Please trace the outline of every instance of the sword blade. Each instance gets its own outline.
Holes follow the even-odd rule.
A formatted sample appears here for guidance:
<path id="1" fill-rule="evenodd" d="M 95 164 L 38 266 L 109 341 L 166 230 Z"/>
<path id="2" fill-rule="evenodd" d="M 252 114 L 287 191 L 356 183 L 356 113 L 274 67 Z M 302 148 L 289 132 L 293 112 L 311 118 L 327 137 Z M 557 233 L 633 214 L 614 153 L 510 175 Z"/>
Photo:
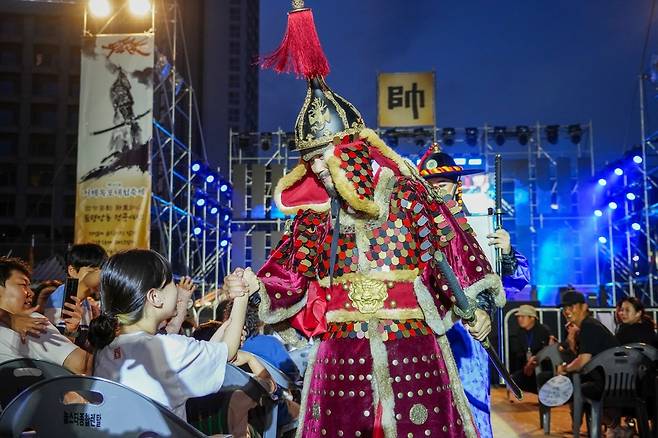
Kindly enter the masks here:
<path id="1" fill-rule="evenodd" d="M 488 339 L 481 343 L 487 353 L 491 362 L 496 370 L 500 376 L 505 382 L 509 389 L 518 400 L 522 400 L 523 396 L 523 393 L 508 371 L 493 347 L 490 344 Z"/>

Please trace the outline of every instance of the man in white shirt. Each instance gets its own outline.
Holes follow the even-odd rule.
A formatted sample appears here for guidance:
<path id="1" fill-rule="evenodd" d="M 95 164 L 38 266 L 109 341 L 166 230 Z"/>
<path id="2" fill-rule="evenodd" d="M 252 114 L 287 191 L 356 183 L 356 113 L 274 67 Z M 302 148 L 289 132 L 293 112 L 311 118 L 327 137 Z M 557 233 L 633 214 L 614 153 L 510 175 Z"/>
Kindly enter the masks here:
<path id="1" fill-rule="evenodd" d="M 63 335 L 43 316 L 35 312 L 32 306 L 33 293 L 30 287 L 30 270 L 24 262 L 16 258 L 0 257 L 0 362 L 6 361 L 18 358 L 28 358 L 48 361 L 62 366 L 77 374 L 89 374 L 92 355 L 79 348 Z"/>

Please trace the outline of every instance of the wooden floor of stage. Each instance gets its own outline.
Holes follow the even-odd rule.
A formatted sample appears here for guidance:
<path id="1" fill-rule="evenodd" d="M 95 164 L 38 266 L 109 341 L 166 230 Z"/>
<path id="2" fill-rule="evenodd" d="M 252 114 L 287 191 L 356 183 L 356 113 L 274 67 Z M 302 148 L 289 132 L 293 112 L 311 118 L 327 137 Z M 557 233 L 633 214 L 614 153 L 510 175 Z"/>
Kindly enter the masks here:
<path id="1" fill-rule="evenodd" d="M 571 437 L 571 422 L 568 405 L 552 409 L 551 414 L 551 435 L 544 435 L 539 425 L 538 401 L 535 394 L 524 394 L 524 400 L 511 402 L 507 398 L 505 388 L 492 388 L 491 396 L 492 425 L 495 438 L 560 437 Z M 582 427 L 583 434 L 586 428 Z"/>

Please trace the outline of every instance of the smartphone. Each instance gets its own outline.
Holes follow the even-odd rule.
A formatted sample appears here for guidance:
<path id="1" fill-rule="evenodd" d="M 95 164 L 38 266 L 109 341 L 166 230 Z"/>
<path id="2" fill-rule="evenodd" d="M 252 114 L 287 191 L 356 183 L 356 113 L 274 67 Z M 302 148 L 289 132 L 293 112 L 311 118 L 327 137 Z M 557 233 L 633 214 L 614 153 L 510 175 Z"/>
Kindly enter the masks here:
<path id="1" fill-rule="evenodd" d="M 64 291 L 64 297 L 62 302 L 62 306 L 61 310 L 63 311 L 65 308 L 65 303 L 69 302 L 73 304 L 74 302 L 73 297 L 77 296 L 78 287 L 79 279 L 67 277 L 65 282 Z"/>

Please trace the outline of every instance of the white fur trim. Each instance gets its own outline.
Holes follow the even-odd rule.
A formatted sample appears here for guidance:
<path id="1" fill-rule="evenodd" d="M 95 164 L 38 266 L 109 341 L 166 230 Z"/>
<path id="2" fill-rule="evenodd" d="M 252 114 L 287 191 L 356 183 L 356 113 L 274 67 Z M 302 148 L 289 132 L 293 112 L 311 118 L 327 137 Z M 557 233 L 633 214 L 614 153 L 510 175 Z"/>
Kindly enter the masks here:
<path id="1" fill-rule="evenodd" d="M 397 427 L 394 415 L 395 409 L 395 401 L 390 378 L 388 354 L 384 343 L 378 330 L 379 320 L 375 319 L 370 319 L 368 327 L 369 340 L 373 365 L 373 370 L 374 378 L 371 383 L 373 390 L 373 408 L 376 412 L 378 401 L 382 406 L 382 427 L 384 431 L 385 438 L 397 438 Z"/>
<path id="2" fill-rule="evenodd" d="M 265 324 L 274 324 L 290 318 L 299 312 L 306 305 L 307 299 L 307 294 L 305 294 L 300 301 L 289 307 L 272 311 L 270 298 L 266 290 L 261 290 L 261 302 L 259 306 L 259 317 Z"/>
<path id="3" fill-rule="evenodd" d="M 308 357 L 308 363 L 305 374 L 301 396 L 301 400 L 300 413 L 298 419 L 298 426 L 296 432 L 296 438 L 303 438 L 304 421 L 311 381 L 318 351 L 321 342 L 317 342 L 312 347 Z"/>
<path id="4" fill-rule="evenodd" d="M 503 307 L 506 302 L 505 292 L 500 277 L 495 274 L 487 274 L 485 277 L 473 284 L 467 287 L 464 291 L 467 297 L 474 299 L 482 292 L 486 290 L 491 290 L 493 294 L 495 303 L 499 307 Z"/>
<path id="5" fill-rule="evenodd" d="M 434 300 L 431 293 L 424 284 L 421 277 L 419 275 L 414 282 L 414 289 L 417 300 L 424 314 L 425 321 L 437 336 L 443 335 L 454 325 L 453 314 L 451 310 L 447 312 L 444 318 L 440 316 Z"/>

